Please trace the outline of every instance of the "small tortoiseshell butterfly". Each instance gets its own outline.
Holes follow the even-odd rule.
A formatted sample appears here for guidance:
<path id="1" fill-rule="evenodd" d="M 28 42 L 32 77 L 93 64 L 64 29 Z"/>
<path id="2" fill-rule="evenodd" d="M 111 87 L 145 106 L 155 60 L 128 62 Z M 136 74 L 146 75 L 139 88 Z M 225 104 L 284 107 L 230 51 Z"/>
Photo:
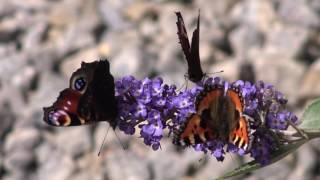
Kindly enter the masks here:
<path id="1" fill-rule="evenodd" d="M 200 26 L 199 28 L 200 20 L 200 11 L 199 13 L 197 23 L 197 27 L 194 31 L 192 36 L 191 47 L 189 41 L 186 29 L 183 18 L 180 12 L 176 12 L 177 20 L 176 24 L 177 24 L 178 33 L 178 37 L 184 54 L 188 65 L 188 79 L 193 82 L 196 83 L 202 80 L 205 75 L 202 70 L 200 61 L 199 48 L 199 36 Z"/>
<path id="2" fill-rule="evenodd" d="M 44 121 L 50 125 L 57 126 L 77 126 L 99 121 L 108 121 L 114 130 L 117 124 L 116 120 L 117 112 L 117 105 L 115 97 L 115 88 L 114 79 L 110 72 L 110 66 L 108 60 L 103 61 L 98 61 L 90 63 L 82 62 L 81 67 L 71 75 L 69 87 L 61 91 L 56 101 L 52 106 L 44 108 Z"/>
<path id="3" fill-rule="evenodd" d="M 229 142 L 240 148 L 244 149 L 246 152 L 250 147 L 253 139 L 251 136 L 249 122 L 247 116 L 243 115 L 244 105 L 244 101 L 237 88 L 229 88 L 225 89 L 222 85 L 215 85 L 213 86 L 206 86 L 202 92 L 198 96 L 196 102 L 196 113 L 191 114 L 187 119 L 185 123 L 178 132 L 175 132 L 174 143 L 182 146 L 206 143 L 211 140 L 220 140 L 224 142 Z"/>

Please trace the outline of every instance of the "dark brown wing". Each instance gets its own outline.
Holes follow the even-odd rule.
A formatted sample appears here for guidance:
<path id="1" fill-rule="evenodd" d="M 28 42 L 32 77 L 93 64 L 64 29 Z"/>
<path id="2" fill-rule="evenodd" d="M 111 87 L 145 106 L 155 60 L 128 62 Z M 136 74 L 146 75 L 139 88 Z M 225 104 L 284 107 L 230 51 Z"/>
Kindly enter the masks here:
<path id="1" fill-rule="evenodd" d="M 189 80 L 195 83 L 201 81 L 204 76 L 204 74 L 202 70 L 200 62 L 199 49 L 199 36 L 200 26 L 199 28 L 200 20 L 200 12 L 199 14 L 197 24 L 197 28 L 194 30 L 192 38 L 191 47 L 189 41 L 185 25 L 183 19 L 183 18 L 180 12 L 176 12 L 177 18 L 178 19 L 176 25 L 177 23 L 178 33 L 178 37 L 184 54 L 188 65 L 188 76 Z"/>
<path id="2" fill-rule="evenodd" d="M 116 120 L 117 112 L 117 104 L 115 96 L 115 90 L 114 79 L 110 72 L 109 62 L 107 60 L 103 61 L 98 61 L 90 63 L 82 63 L 80 68 L 71 75 L 70 82 L 70 87 L 64 90 L 59 96 L 56 102 L 50 108 L 44 108 L 44 119 L 48 124 L 58 126 L 74 126 L 86 124 L 99 121 L 108 121 L 115 130 L 117 124 Z"/>
<path id="3" fill-rule="evenodd" d="M 115 130 L 116 123 L 117 124 L 115 120 L 118 113 L 117 108 L 117 104 L 115 96 L 115 88 L 114 79 L 111 73 L 110 72 L 110 66 L 109 62 L 105 60 L 106 61 L 99 61 L 97 67 L 96 67 L 93 79 L 91 83 L 92 85 L 92 91 L 94 95 L 95 99 L 96 102 L 94 103 L 95 107 L 95 111 L 99 113 L 97 115 L 101 117 L 96 118 L 101 121 L 108 121 Z"/>
<path id="4" fill-rule="evenodd" d="M 199 51 L 200 26 L 199 27 L 200 21 L 200 14 L 199 12 L 197 23 L 197 28 L 194 30 L 191 43 L 190 59 L 192 60 L 188 61 L 188 69 L 189 79 L 193 82 L 198 82 L 202 80 L 204 76 L 204 74 L 202 70 L 201 65 Z"/>
<path id="5" fill-rule="evenodd" d="M 81 118 L 78 113 L 77 110 L 79 103 L 80 97 L 82 96 L 81 93 L 74 90 L 70 88 L 67 88 L 60 92 L 60 93 L 57 99 L 52 106 L 43 108 L 44 112 L 44 121 L 50 125 L 55 126 L 76 126 L 88 123 L 85 119 Z"/>
<path id="6" fill-rule="evenodd" d="M 179 42 L 180 43 L 184 54 L 186 59 L 187 59 L 188 65 L 189 67 L 190 55 L 190 45 L 186 29 L 183 18 L 180 12 L 176 12 L 177 19 L 177 23 L 176 21 L 178 31 L 177 34 L 178 34 Z"/>

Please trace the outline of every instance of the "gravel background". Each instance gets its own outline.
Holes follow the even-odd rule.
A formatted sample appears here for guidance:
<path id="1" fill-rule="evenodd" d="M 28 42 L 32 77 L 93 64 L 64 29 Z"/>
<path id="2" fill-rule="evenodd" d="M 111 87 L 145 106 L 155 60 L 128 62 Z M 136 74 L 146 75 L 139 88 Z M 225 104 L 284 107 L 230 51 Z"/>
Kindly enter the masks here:
<path id="1" fill-rule="evenodd" d="M 106 179 L 115 180 L 128 179 L 132 180 L 151 179 L 211 179 L 238 166 L 250 157 L 242 159 L 234 155 L 227 155 L 223 163 L 218 162 L 213 158 L 191 150 L 179 151 L 171 144 L 171 139 L 164 139 L 161 151 L 153 152 L 150 148 L 146 147 L 138 136 L 128 137 L 117 131 L 122 143 L 129 145 L 129 150 L 123 150 L 114 133 L 109 133 L 102 156 L 98 157 L 97 153 L 107 128 L 105 122 L 98 125 L 68 128 L 55 128 L 47 126 L 42 120 L 43 116 L 42 107 L 51 105 L 60 91 L 66 87 L 71 73 L 80 66 L 81 61 L 87 62 L 106 57 L 110 59 L 112 72 L 116 78 L 126 75 L 133 75 L 139 78 L 158 75 L 164 78 L 166 83 L 175 83 L 179 87 L 185 82 L 184 75 L 186 67 L 176 33 L 176 22 L 175 11 L 182 11 L 189 34 L 194 30 L 199 8 L 201 9 L 200 52 L 202 62 L 205 72 L 225 71 L 219 75 L 231 81 L 238 79 L 242 66 L 249 63 L 254 67 L 254 77 L 273 84 L 289 98 L 289 108 L 300 116 L 303 109 L 309 101 L 320 95 L 320 0 L 188 0 L 161 0 L 145 1 L 121 0 L 0 0 L 0 179 L 9 180 L 65 180 L 102 180 Z M 320 179 L 320 140 L 314 140 L 279 162 L 271 166 L 238 178 L 255 179 Z"/>

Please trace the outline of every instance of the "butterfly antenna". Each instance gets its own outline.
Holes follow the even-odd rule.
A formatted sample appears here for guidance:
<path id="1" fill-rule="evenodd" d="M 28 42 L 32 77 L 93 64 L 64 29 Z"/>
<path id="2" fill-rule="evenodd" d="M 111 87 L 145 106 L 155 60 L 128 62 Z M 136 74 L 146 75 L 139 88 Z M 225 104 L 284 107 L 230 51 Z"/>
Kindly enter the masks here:
<path id="1" fill-rule="evenodd" d="M 100 156 L 103 146 L 104 148 L 105 140 L 106 138 L 110 128 L 110 126 L 108 126 L 108 128 L 104 137 L 101 145 L 98 153 L 98 156 Z"/>
<path id="2" fill-rule="evenodd" d="M 219 71 L 211 73 L 206 73 L 207 75 L 211 75 L 219 73 L 223 73 L 224 71 L 225 70 L 220 70 L 222 71 Z"/>
<path id="3" fill-rule="evenodd" d="M 116 132 L 115 130 L 114 133 L 116 137 L 117 138 L 119 143 L 123 149 L 124 150 L 128 149 L 126 148 L 128 147 L 123 144 L 125 143 L 122 143 L 121 139 L 119 137 Z"/>
<path id="4" fill-rule="evenodd" d="M 186 86 L 185 91 L 188 87 L 188 82 L 189 80 L 187 78 L 186 82 Z"/>
<path id="5" fill-rule="evenodd" d="M 181 91 L 181 88 L 182 90 L 185 85 L 186 87 L 186 81 L 181 85 L 182 86 L 178 88 L 178 91 Z"/>

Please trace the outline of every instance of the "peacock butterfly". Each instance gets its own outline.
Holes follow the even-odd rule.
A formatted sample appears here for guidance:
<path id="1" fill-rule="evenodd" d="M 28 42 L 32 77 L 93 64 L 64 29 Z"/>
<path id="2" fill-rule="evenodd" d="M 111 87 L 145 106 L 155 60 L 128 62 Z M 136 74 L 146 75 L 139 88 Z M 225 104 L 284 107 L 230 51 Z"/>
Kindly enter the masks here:
<path id="1" fill-rule="evenodd" d="M 192 113 L 187 119 L 184 125 L 175 133 L 174 142 L 176 144 L 185 146 L 190 145 L 205 143 L 212 140 L 220 140 L 224 142 L 229 142 L 240 148 L 244 149 L 245 151 L 249 150 L 253 139 L 251 135 L 249 121 L 248 117 L 243 114 L 244 108 L 244 101 L 237 88 L 230 87 L 225 90 L 223 86 L 216 86 L 206 86 L 202 92 L 197 96 L 196 105 L 196 113 Z"/>
<path id="2" fill-rule="evenodd" d="M 50 125 L 57 126 L 75 126 L 87 124 L 100 121 L 108 121 L 113 129 L 117 127 L 116 117 L 118 113 L 117 110 L 117 104 L 115 96 L 115 88 L 114 79 L 110 71 L 110 63 L 106 60 L 102 60 L 89 63 L 82 62 L 81 67 L 73 73 L 70 79 L 69 87 L 61 91 L 57 99 L 52 106 L 43 108 L 44 112 L 44 121 Z"/>
<path id="3" fill-rule="evenodd" d="M 197 23 L 197 27 L 194 31 L 192 36 L 191 47 L 189 41 L 186 29 L 183 18 L 180 12 L 176 12 L 177 20 L 176 24 L 177 24 L 179 42 L 180 42 L 181 46 L 187 62 L 188 68 L 188 72 L 187 76 L 189 80 L 195 83 L 196 83 L 202 80 L 205 75 L 202 70 L 200 61 L 199 48 L 199 36 L 200 26 L 199 28 L 200 20 L 200 11 L 199 13 Z"/>

